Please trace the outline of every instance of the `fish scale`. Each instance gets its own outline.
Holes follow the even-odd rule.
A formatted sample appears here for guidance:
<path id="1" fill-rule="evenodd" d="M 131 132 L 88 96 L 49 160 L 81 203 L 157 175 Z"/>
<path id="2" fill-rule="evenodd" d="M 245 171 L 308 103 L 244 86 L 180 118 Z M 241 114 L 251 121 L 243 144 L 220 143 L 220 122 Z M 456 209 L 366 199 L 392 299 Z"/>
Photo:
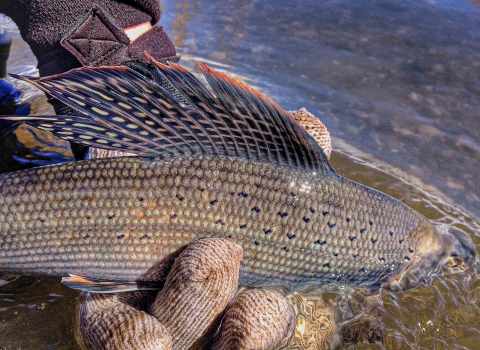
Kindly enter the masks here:
<path id="1" fill-rule="evenodd" d="M 125 158 L 96 159 L 43 167 L 0 175 L 0 270 L 8 273 L 45 274 L 60 276 L 76 275 L 63 281 L 68 285 L 82 290 L 110 291 L 152 288 L 156 281 L 161 281 L 173 260 L 188 243 L 202 237 L 223 237 L 241 245 L 244 253 L 240 282 L 249 285 L 279 285 L 288 289 L 336 283 L 353 285 L 364 284 L 400 289 L 412 287 L 426 281 L 448 260 L 467 265 L 473 261 L 471 246 L 465 241 L 437 231 L 423 216 L 391 197 L 342 177 L 332 169 L 325 154 L 309 133 L 273 101 L 247 86 L 204 65 L 199 66 L 216 96 L 212 94 L 190 73 L 174 62 L 167 65 L 152 61 L 156 74 L 163 77 L 161 86 L 126 67 L 83 67 L 53 77 L 35 78 L 21 77 L 77 111 L 79 116 L 30 116 L 0 117 L 5 120 L 22 121 L 72 142 L 137 155 Z"/>
<path id="2" fill-rule="evenodd" d="M 205 237 L 225 237 L 241 245 L 245 251 L 241 271 L 241 284 L 267 283 L 284 285 L 289 284 L 322 283 L 326 281 L 372 283 L 407 257 L 412 257 L 417 237 L 413 228 L 418 226 L 416 215 L 403 204 L 378 192 L 340 177 L 320 177 L 308 172 L 262 162 L 253 162 L 234 157 L 204 156 L 203 157 L 156 161 L 135 158 L 101 159 L 39 168 L 0 176 L 0 243 L 0 267 L 16 273 L 27 271 L 31 273 L 61 275 L 73 274 L 114 280 L 135 281 L 141 280 L 147 269 L 171 253 L 195 239 Z"/>

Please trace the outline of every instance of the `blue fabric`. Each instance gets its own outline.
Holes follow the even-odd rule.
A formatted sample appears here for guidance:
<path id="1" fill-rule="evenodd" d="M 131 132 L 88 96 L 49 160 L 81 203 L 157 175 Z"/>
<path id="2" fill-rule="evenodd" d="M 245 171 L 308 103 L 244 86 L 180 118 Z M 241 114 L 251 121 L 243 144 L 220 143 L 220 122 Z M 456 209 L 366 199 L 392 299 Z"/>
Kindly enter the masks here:
<path id="1" fill-rule="evenodd" d="M 0 79 L 0 104 L 5 105 L 7 105 L 13 103 L 19 103 L 20 101 L 20 97 L 21 91 L 15 89 L 13 84 L 3 79 Z"/>

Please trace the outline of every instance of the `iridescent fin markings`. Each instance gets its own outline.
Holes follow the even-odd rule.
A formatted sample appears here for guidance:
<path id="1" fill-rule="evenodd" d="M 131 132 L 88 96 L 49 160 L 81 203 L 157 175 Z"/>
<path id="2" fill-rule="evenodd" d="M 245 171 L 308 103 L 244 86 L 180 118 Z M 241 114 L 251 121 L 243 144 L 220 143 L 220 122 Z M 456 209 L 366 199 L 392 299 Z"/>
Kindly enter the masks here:
<path id="1" fill-rule="evenodd" d="M 171 94 L 161 87 L 138 73 L 126 67 L 108 67 L 89 68 L 85 67 L 54 76 L 43 78 L 33 78 L 17 77 L 29 82 L 78 111 L 81 115 L 90 117 L 92 122 L 97 123 L 113 132 L 118 132 L 128 137 L 117 137 L 115 141 L 122 141 L 131 144 L 125 148 L 121 142 L 110 142 L 104 137 L 99 139 L 91 133 L 91 128 L 85 128 L 81 139 L 79 134 L 67 135 L 58 134 L 58 130 L 46 130 L 66 140 L 108 149 L 132 151 L 137 146 L 146 150 L 135 152 L 139 155 L 154 156 L 162 158 L 174 155 L 205 153 L 212 151 L 204 141 L 193 132 L 191 126 L 193 118 L 187 115 L 187 110 L 191 109 L 179 103 Z M 68 132 L 69 125 L 59 125 Z M 89 141 L 85 143 L 85 137 L 93 136 Z M 14 116 L 9 118 L 11 120 L 15 120 Z M 60 122 L 53 122 L 58 126 Z"/>
<path id="2" fill-rule="evenodd" d="M 7 284 L 13 281 L 14 281 L 20 277 L 21 276 L 17 275 L 6 273 L 1 273 L 0 276 L 0 286 L 6 285 Z"/>
<path id="3" fill-rule="evenodd" d="M 63 277 L 61 282 L 65 285 L 73 289 L 98 293 L 110 293 L 125 292 L 143 290 L 158 290 L 163 287 L 163 283 L 147 282 L 130 282 L 110 280 L 104 280 L 85 277 L 71 274 L 69 277 Z"/>
<path id="4" fill-rule="evenodd" d="M 133 153 L 145 156 L 155 156 L 155 153 L 151 151 L 148 144 L 137 143 L 131 142 L 131 135 L 123 132 L 119 129 L 114 129 L 94 121 L 93 119 L 75 116 L 45 116 L 2 116 L 1 119 L 6 120 L 10 120 L 23 121 L 41 130 L 49 132 L 58 137 L 69 140 L 80 140 L 82 144 L 95 147 L 100 147 L 99 144 L 103 145 L 101 148 L 113 150 L 126 150 Z"/>
<path id="5" fill-rule="evenodd" d="M 78 111 L 83 116 L 72 131 L 72 121 L 48 119 L 46 125 L 39 125 L 39 116 L 32 120 L 37 125 L 64 139 L 102 148 L 123 150 L 142 155 L 163 158 L 172 156 L 205 154 L 239 156 L 286 165 L 327 175 L 335 175 L 321 149 L 302 127 L 272 101 L 256 91 L 239 82 L 204 65 L 199 65 L 216 94 L 216 98 L 191 74 L 177 64 L 164 65 L 155 63 L 159 72 L 185 97 L 189 104 L 182 103 L 162 87 L 127 67 L 82 67 L 59 75 L 42 78 L 18 78 L 28 81 Z M 20 120 L 10 117 L 5 119 Z"/>

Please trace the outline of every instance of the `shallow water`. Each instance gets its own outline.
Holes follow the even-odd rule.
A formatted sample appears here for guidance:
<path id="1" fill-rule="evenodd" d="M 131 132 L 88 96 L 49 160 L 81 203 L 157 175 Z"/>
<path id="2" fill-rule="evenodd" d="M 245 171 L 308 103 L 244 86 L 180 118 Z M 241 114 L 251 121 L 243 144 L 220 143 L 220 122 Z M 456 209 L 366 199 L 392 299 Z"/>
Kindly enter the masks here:
<path id="1" fill-rule="evenodd" d="M 288 110 L 306 107 L 326 124 L 334 140 L 334 152 L 330 161 L 339 174 L 392 195 L 424 214 L 441 230 L 457 229 L 469 235 L 480 253 L 480 188 L 476 181 L 480 164 L 480 13 L 472 3 L 458 0 L 396 2 L 387 0 L 365 2 L 345 1 L 304 1 L 296 3 L 285 1 L 191 1 L 163 1 L 162 24 L 182 56 L 183 64 L 193 69 L 196 58 L 260 89 Z M 477 349 L 480 338 L 480 282 L 477 265 L 462 274 L 438 276 L 431 285 L 404 292 L 381 292 L 386 313 L 383 347 L 387 349 Z M 25 277 L 0 289 L 0 346 L 9 349 L 75 349 L 73 331 L 77 293 L 62 286 L 57 279 Z M 34 74 L 35 59 L 14 32 L 15 37 L 8 71 L 23 74 Z M 18 133 L 31 146 L 37 147 L 36 155 L 49 155 L 52 150 L 60 152 L 64 160 L 70 155 L 62 142 L 40 144 L 36 135 L 24 130 Z M 44 98 L 33 89 L 17 82 L 25 90 L 25 96 L 39 113 L 50 113 Z M 379 349 L 379 345 L 360 344 L 357 349 Z"/>

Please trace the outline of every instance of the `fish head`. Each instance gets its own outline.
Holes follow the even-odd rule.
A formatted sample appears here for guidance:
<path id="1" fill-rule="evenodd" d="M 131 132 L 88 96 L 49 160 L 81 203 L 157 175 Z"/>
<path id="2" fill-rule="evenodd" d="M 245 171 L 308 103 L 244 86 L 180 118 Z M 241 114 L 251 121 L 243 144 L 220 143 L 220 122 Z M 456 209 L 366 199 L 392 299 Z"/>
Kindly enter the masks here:
<path id="1" fill-rule="evenodd" d="M 416 242 L 415 249 L 411 259 L 400 265 L 389 275 L 382 282 L 382 287 L 393 290 L 398 291 L 414 288 L 420 284 L 429 284 L 434 276 L 441 271 L 448 270 L 453 273 L 455 273 L 463 271 L 472 265 L 476 259 L 476 253 L 471 242 L 459 231 L 441 232 L 431 225 L 427 219 L 418 214 L 418 220 L 419 224 L 411 233 L 411 237 L 415 238 Z"/>

